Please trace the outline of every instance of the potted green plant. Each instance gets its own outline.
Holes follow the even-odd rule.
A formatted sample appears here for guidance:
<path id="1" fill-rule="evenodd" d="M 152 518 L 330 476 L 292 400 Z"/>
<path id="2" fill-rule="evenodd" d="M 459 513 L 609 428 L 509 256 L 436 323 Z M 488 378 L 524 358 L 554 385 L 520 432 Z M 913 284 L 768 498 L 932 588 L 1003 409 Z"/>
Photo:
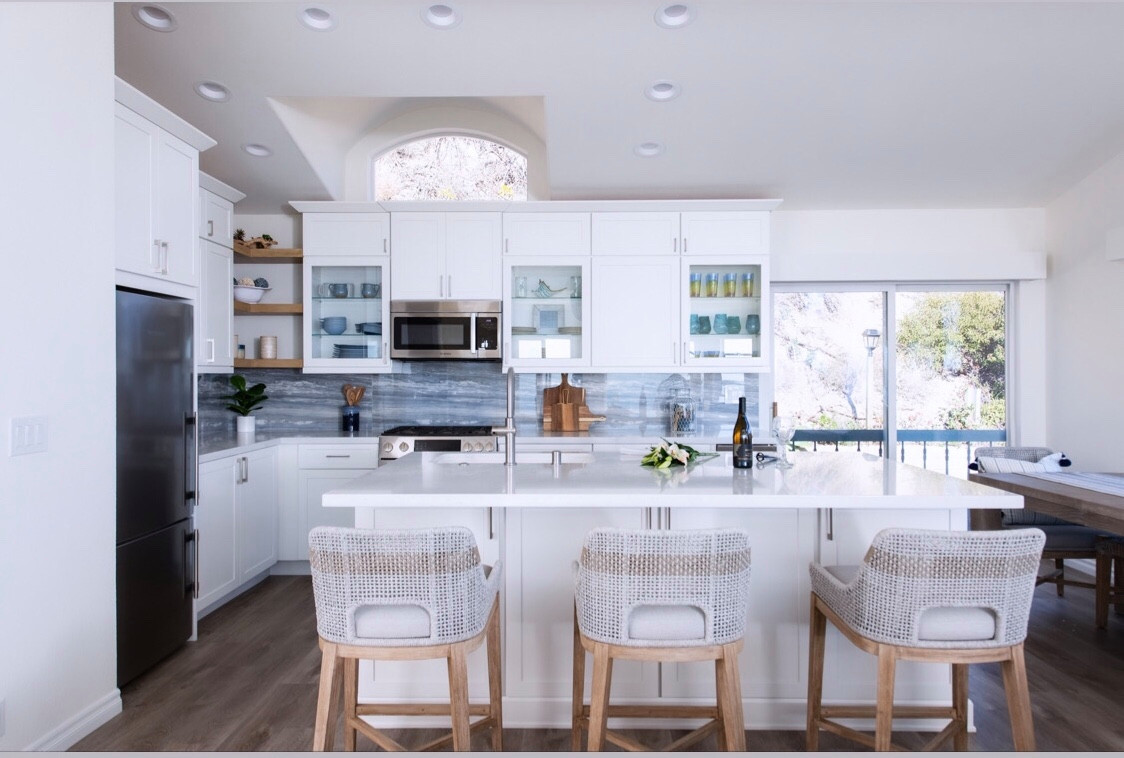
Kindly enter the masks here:
<path id="1" fill-rule="evenodd" d="M 249 387 L 244 376 L 236 374 L 231 376 L 230 383 L 234 390 L 232 394 L 223 398 L 231 401 L 226 407 L 238 414 L 236 418 L 236 428 L 238 433 L 243 434 L 253 433 L 255 429 L 255 417 L 251 416 L 252 411 L 261 408 L 263 403 L 268 397 L 265 393 L 266 385 L 262 382 Z"/>

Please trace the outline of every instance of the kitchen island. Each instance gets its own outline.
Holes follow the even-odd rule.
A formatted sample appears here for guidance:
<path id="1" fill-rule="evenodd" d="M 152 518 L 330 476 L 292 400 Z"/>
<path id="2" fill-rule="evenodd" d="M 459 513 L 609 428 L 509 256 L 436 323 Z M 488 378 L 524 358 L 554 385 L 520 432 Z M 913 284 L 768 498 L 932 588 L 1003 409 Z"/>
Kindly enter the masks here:
<path id="1" fill-rule="evenodd" d="M 513 727 L 564 727 L 569 725 L 573 595 L 571 568 L 587 531 L 598 526 L 663 529 L 737 527 L 749 531 L 752 554 L 748 627 L 740 667 L 747 728 L 804 729 L 807 672 L 809 561 L 848 564 L 860 562 L 877 530 L 892 526 L 941 529 L 966 529 L 966 509 L 1021 508 L 1022 497 L 870 455 L 846 452 L 797 453 L 792 470 L 780 470 L 774 465 L 735 471 L 728 452 L 680 469 L 657 471 L 641 466 L 635 453 L 564 453 L 556 466 L 547 451 L 519 454 L 516 466 L 503 466 L 502 454 L 414 453 L 324 493 L 324 507 L 354 507 L 357 527 L 398 528 L 458 523 L 474 530 L 484 562 L 504 561 L 504 724 Z M 623 662 L 614 667 L 613 700 L 641 703 L 697 703 L 713 699 L 713 665 Z M 447 677 L 442 663 L 379 663 L 361 668 L 360 698 L 371 702 L 387 699 L 441 700 L 447 697 Z M 826 702 L 873 703 L 875 662 L 829 629 L 825 690 Z M 948 666 L 910 662 L 899 665 L 896 687 L 898 703 L 929 704 L 950 702 L 951 686 Z M 470 695 L 485 698 L 487 683 L 482 655 L 470 660 Z M 940 729 L 941 723 L 902 721 L 902 728 Z"/>

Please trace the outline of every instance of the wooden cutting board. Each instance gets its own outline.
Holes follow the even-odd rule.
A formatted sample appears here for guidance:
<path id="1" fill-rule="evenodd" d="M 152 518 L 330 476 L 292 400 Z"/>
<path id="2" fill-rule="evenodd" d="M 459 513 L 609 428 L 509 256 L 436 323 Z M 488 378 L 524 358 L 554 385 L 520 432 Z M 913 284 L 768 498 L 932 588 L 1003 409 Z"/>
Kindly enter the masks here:
<path id="1" fill-rule="evenodd" d="M 585 388 L 570 386 L 568 379 L 568 373 L 562 373 L 561 382 L 559 386 L 543 388 L 543 408 L 544 420 L 550 416 L 550 407 L 560 402 L 580 404 L 585 402 Z"/>
<path id="2" fill-rule="evenodd" d="M 544 388 L 543 401 L 543 429 L 549 431 L 588 431 L 590 423 L 605 420 L 605 416 L 593 414 L 585 403 L 585 389 L 568 384 L 568 373 L 563 373 L 560 386 Z"/>

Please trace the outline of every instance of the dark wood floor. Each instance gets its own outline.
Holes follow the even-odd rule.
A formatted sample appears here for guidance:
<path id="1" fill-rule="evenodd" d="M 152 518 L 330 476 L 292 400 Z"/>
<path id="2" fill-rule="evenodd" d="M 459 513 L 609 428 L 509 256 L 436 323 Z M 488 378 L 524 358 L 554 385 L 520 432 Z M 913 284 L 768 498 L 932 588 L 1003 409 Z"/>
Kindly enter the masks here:
<path id="1" fill-rule="evenodd" d="M 311 586 L 308 577 L 275 576 L 200 621 L 199 638 L 123 689 L 124 712 L 75 745 L 76 751 L 296 751 L 310 748 L 319 670 Z M 1093 629 L 1092 592 L 1070 589 L 1065 598 L 1057 598 L 1051 585 L 1037 588 L 1026 654 L 1038 750 L 1121 751 L 1124 743 L 1124 616 L 1110 615 L 1108 631 Z M 976 706 L 977 732 L 970 737 L 972 750 L 1005 751 L 1012 749 L 998 664 L 972 666 L 969 692 Z M 553 729 L 527 730 L 507 729 L 504 733 L 505 751 L 569 751 L 569 730 Z M 805 743 L 802 731 L 750 731 L 746 742 L 753 751 L 801 751 Z M 406 744 L 420 744 L 438 733 L 430 730 L 402 730 L 394 736 Z M 821 750 L 855 750 L 861 748 L 827 733 L 821 736 Z M 906 747 L 919 747 L 926 735 L 901 734 L 894 737 Z M 673 733 L 633 732 L 642 741 L 672 740 Z M 474 736 L 474 749 L 487 751 L 487 731 Z M 360 735 L 359 750 L 373 750 L 375 746 Z M 715 750 L 713 738 L 696 746 L 698 750 Z"/>

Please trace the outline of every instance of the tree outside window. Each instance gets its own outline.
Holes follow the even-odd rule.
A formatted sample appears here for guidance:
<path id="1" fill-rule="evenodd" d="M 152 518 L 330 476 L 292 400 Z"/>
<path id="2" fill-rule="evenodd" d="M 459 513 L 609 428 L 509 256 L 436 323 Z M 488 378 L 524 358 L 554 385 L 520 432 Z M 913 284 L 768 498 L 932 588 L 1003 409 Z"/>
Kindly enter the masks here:
<path id="1" fill-rule="evenodd" d="M 375 200 L 527 200 L 527 159 L 512 149 L 485 139 L 455 135 L 445 135 L 413 141 L 388 152 L 374 159 Z"/>

